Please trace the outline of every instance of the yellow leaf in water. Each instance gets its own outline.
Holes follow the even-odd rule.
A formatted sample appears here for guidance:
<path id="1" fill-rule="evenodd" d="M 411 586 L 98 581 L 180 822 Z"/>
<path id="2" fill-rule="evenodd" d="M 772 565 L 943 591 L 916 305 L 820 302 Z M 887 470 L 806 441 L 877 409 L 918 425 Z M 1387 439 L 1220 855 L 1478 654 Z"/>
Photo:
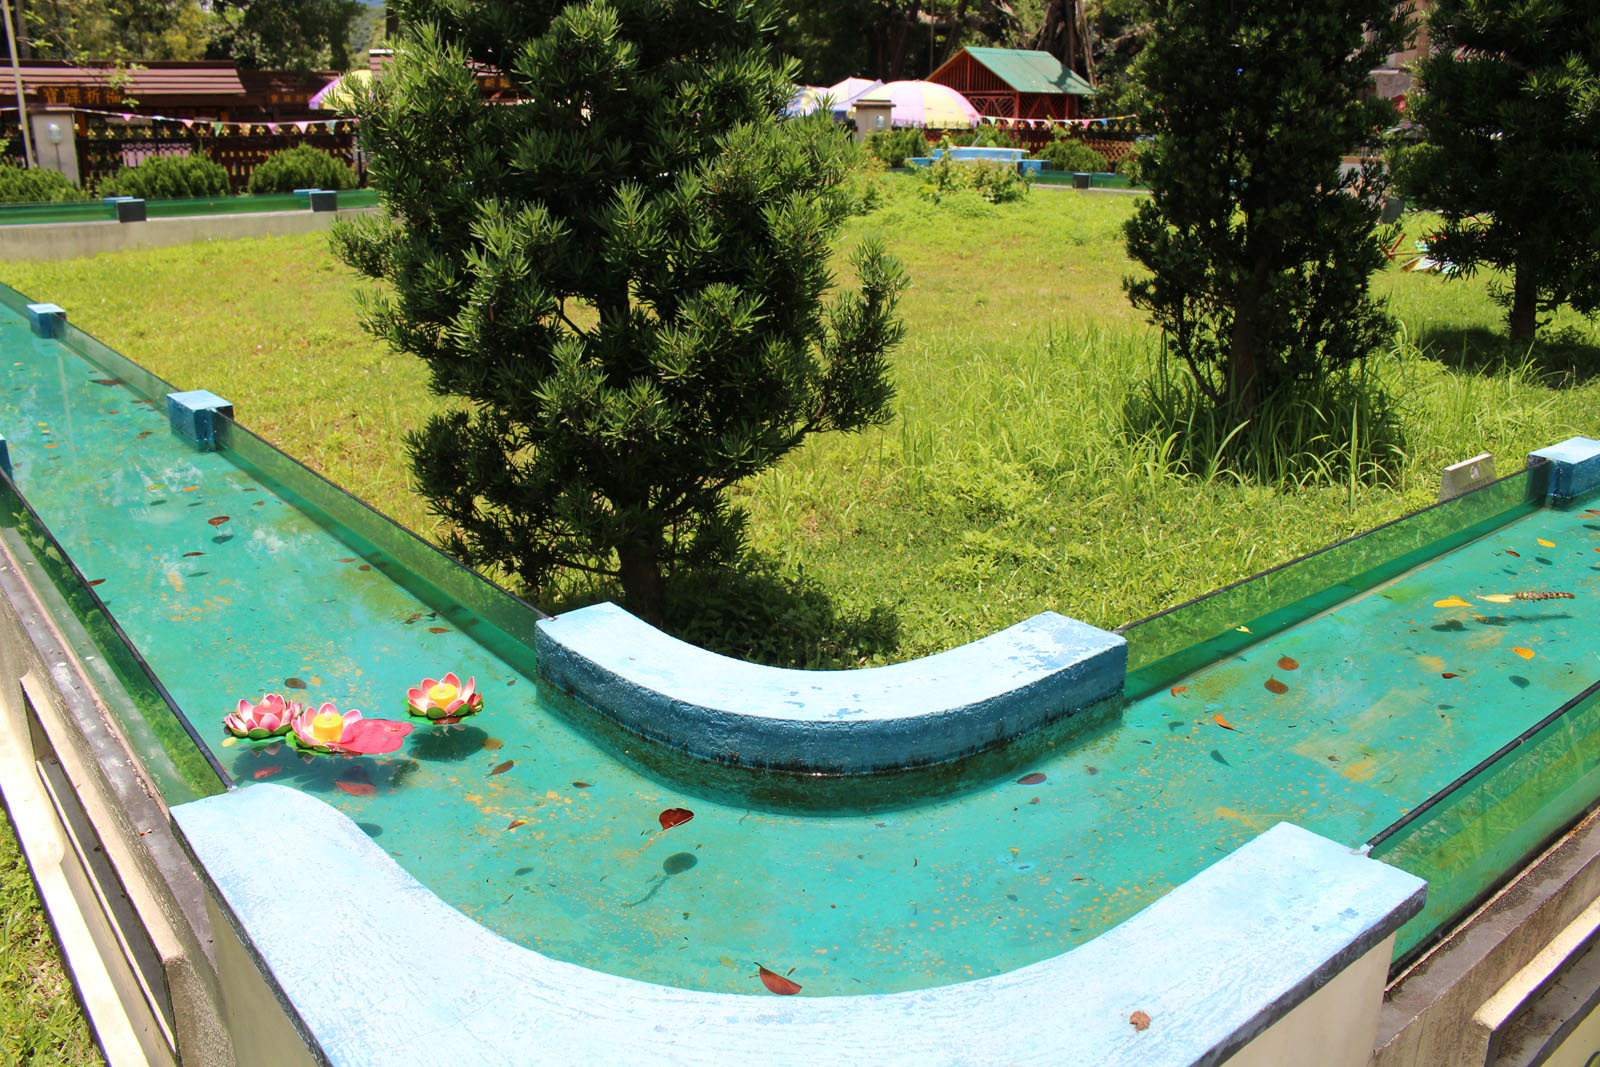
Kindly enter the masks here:
<path id="1" fill-rule="evenodd" d="M 1437 601 L 1433 604 L 1437 608 L 1460 607 L 1471 607 L 1470 603 L 1458 596 L 1453 596 Z"/>
<path id="2" fill-rule="evenodd" d="M 1236 631 L 1247 633 L 1251 633 L 1250 629 L 1245 626 L 1240 626 L 1236 627 Z"/>
<path id="3" fill-rule="evenodd" d="M 1541 538 L 1535 539 L 1539 545 L 1545 547 L 1555 547 L 1555 542 Z"/>
<path id="4" fill-rule="evenodd" d="M 1530 649 L 1522 647 L 1513 647 L 1512 651 L 1519 656 L 1526 660 L 1530 660 L 1534 657 L 1535 653 Z"/>
<path id="5" fill-rule="evenodd" d="M 1507 604 L 1515 601 L 1515 596 L 1508 594 L 1491 594 L 1489 595 L 1479 595 L 1477 599 L 1487 602 L 1499 604 Z"/>

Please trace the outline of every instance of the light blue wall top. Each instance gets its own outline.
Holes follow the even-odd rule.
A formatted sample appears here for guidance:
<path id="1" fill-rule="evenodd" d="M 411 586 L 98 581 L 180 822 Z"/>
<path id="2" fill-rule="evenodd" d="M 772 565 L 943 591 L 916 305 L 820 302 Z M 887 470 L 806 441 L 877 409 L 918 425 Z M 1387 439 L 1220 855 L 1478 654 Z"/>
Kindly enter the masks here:
<path id="1" fill-rule="evenodd" d="M 418 884 L 348 818 L 315 798 L 268 783 L 178 806 L 172 817 L 227 914 L 315 1050 L 335 1065 L 536 1063 L 701 1064 L 1082 1064 L 1154 1067 L 1219 1063 L 1392 932 L 1422 905 L 1422 881 L 1287 823 L 1279 824 L 1110 931 L 1063 955 L 995 977 L 909 993 L 829 998 L 715 994 L 651 985 L 555 961 L 489 933 Z M 1135 1010 L 1152 1019 L 1142 1033 L 1128 1023 Z"/>
<path id="2" fill-rule="evenodd" d="M 1529 455 L 1530 463 L 1537 458 L 1548 460 L 1554 465 L 1550 485 L 1550 496 L 1559 499 L 1571 499 L 1582 495 L 1600 486 L 1600 442 L 1586 437 L 1575 436 L 1557 444 L 1536 450 Z"/>
<path id="3" fill-rule="evenodd" d="M 1120 693 L 1126 670 L 1127 644 L 1122 637 L 1048 611 L 983 639 L 926 658 L 882 667 L 840 671 L 805 671 L 762 666 L 711 653 L 664 634 L 612 604 L 597 604 L 539 622 L 536 643 L 540 673 L 630 730 L 692 754 L 741 765 L 842 773 L 930 764 L 965 756 Z"/>

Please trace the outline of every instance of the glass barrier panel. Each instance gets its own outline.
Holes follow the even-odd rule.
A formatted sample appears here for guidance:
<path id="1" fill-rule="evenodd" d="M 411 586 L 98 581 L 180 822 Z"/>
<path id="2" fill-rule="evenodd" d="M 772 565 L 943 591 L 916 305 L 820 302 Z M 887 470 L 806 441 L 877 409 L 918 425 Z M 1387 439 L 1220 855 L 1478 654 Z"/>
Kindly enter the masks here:
<path id="1" fill-rule="evenodd" d="M 531 666 L 536 624 L 548 616 L 373 509 L 234 422 L 224 421 L 220 452 L 295 507 L 313 517 L 393 581 L 401 585 L 484 645 L 514 664 Z M 478 624 L 479 620 L 490 625 L 488 630 Z"/>
<path id="2" fill-rule="evenodd" d="M 221 792 L 230 784 L 227 776 L 81 574 L 10 481 L 0 471 L 0 535 L 15 556 L 40 571 L 29 582 L 86 670 L 94 677 L 96 687 L 123 734 L 169 806 Z"/>
<path id="3" fill-rule="evenodd" d="M 1428 508 L 1119 629 L 1129 644 L 1129 670 L 1125 691 L 1130 699 L 1151 692 L 1204 665 L 1227 656 L 1539 508 L 1548 494 L 1549 466 L 1542 464 L 1517 472 L 1464 495 Z"/>
<path id="4" fill-rule="evenodd" d="M 235 214 L 298 211 L 309 211 L 309 201 L 304 197 L 297 197 L 292 194 L 229 196 L 210 198 L 154 200 L 147 201 L 146 208 L 148 218 L 190 217 Z"/>
<path id="5" fill-rule="evenodd" d="M 111 220 L 117 218 L 114 205 L 98 199 L 93 200 L 27 204 L 12 204 L 0 206 L 0 225 L 16 225 L 79 222 Z"/>
<path id="6" fill-rule="evenodd" d="M 1598 682 L 1394 825 L 1372 838 L 1369 855 L 1428 880 L 1426 907 L 1401 928 L 1396 947 L 1396 961 L 1411 959 L 1508 878 L 1523 867 L 1600 800 L 1600 686 Z"/>

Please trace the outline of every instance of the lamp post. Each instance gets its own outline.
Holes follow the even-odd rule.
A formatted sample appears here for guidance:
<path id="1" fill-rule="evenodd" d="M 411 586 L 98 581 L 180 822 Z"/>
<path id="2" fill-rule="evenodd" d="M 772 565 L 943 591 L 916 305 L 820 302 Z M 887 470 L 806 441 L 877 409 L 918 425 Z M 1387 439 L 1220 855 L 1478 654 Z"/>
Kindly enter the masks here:
<path id="1" fill-rule="evenodd" d="M 32 169 L 36 164 L 25 108 L 23 85 L 21 80 L 11 8 L 9 0 L 0 0 L 0 10 L 3 10 L 7 42 L 17 101 L 19 127 L 23 135 L 26 164 Z"/>

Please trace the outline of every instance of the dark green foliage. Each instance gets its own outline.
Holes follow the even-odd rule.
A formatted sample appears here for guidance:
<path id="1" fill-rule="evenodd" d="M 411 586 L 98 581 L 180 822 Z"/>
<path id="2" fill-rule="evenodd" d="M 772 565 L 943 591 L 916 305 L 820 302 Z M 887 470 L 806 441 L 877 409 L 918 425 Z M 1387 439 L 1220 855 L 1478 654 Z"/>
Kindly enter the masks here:
<path id="1" fill-rule="evenodd" d="M 903 167 L 907 158 L 926 157 L 931 154 L 931 146 L 920 128 L 900 127 L 872 134 L 866 142 L 866 149 L 890 168 Z"/>
<path id="2" fill-rule="evenodd" d="M 1410 98 L 1408 111 L 1425 141 L 1398 154 L 1397 178 L 1407 196 L 1443 215 L 1443 226 L 1429 237 L 1432 256 L 1459 266 L 1462 277 L 1483 266 L 1514 273 L 1511 286 L 1491 289 L 1507 310 L 1511 338 L 1532 338 L 1540 315 L 1566 304 L 1587 315 L 1600 309 L 1600 11 L 1591 0 L 1531 0 L 1510 6 L 1475 0 L 1440 0 L 1430 16 L 1433 51 L 1418 65 L 1420 87 Z"/>
<path id="3" fill-rule="evenodd" d="M 243 70 L 294 70 L 304 72 L 331 69 L 343 71 L 350 66 L 349 40 L 351 28 L 364 6 L 357 0 L 212 0 L 211 9 L 215 17 L 212 39 L 207 50 L 208 58 L 231 59 Z"/>
<path id="4" fill-rule="evenodd" d="M 230 192 L 227 170 L 203 155 L 193 154 L 185 156 L 156 156 L 135 166 L 123 168 L 99 184 L 98 193 L 102 196 L 128 196 L 146 199 L 168 199 L 225 196 Z"/>
<path id="5" fill-rule="evenodd" d="M 9 164 L 0 164 L 0 202 L 31 203 L 89 200 L 88 194 L 73 184 L 60 172 L 39 167 L 25 169 Z"/>
<path id="6" fill-rule="evenodd" d="M 274 153 L 253 169 L 248 185 L 248 191 L 253 194 L 285 193 L 307 188 L 332 190 L 353 188 L 359 183 L 354 170 L 325 152 L 308 144 L 300 144 L 291 149 Z"/>
<path id="7" fill-rule="evenodd" d="M 860 156 L 846 134 L 825 117 L 777 122 L 791 92 L 792 69 L 773 58 L 771 6 L 747 0 L 617 0 L 570 6 L 553 2 L 461 6 L 417 0 L 401 9 L 410 34 L 398 63 L 362 108 L 363 137 L 387 212 L 339 227 L 336 243 L 346 261 L 391 287 L 366 301 L 366 327 L 428 365 L 433 390 L 449 398 L 408 441 L 420 488 L 450 528 L 449 547 L 471 563 L 503 568 L 540 590 L 565 568 L 615 577 L 630 608 L 652 622 L 662 619 L 668 577 L 737 557 L 745 516 L 728 502 L 729 487 L 769 467 L 815 431 L 860 429 L 889 419 L 887 356 L 902 330 L 893 312 L 903 281 L 899 266 L 877 246 L 863 246 L 854 259 L 861 285 L 823 306 L 831 285 L 830 241 L 853 205 L 847 183 Z M 485 107 L 471 63 L 505 74 L 524 103 Z"/>
<path id="8" fill-rule="evenodd" d="M 1079 173 L 1111 171 L 1110 164 L 1103 155 L 1076 139 L 1066 136 L 1060 130 L 1037 154 L 1048 160 L 1053 170 Z"/>
<path id="9" fill-rule="evenodd" d="M 1273 0 L 1209 4 L 1156 0 L 1151 4 L 1154 33 L 1139 62 L 1145 85 L 1141 121 L 1156 137 L 1141 162 L 1141 177 L 1153 192 L 1126 226 L 1129 254 L 1151 273 L 1126 282 L 1131 301 L 1165 332 L 1171 350 L 1187 362 L 1202 393 L 1238 418 L 1249 418 L 1260 400 L 1364 357 L 1392 335 L 1392 322 L 1368 291 L 1369 277 L 1386 262 L 1377 233 L 1377 188 L 1355 173 L 1340 177 L 1341 156 L 1390 123 L 1391 106 L 1366 94 L 1370 70 L 1401 45 L 1407 28 L 1390 0 L 1332 0 L 1320 4 L 1287 6 Z"/>

